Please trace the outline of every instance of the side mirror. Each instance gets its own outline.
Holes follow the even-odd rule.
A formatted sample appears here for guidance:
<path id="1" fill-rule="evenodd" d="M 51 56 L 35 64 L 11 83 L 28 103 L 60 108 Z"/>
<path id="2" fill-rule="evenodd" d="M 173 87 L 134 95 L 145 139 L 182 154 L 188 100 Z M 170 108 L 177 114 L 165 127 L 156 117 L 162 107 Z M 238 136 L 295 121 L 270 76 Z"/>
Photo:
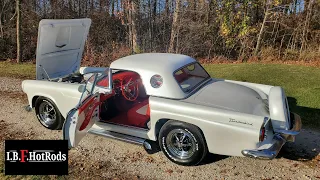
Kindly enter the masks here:
<path id="1" fill-rule="evenodd" d="M 80 85 L 78 88 L 78 90 L 81 94 L 82 93 L 86 91 L 86 87 L 84 85 Z"/>

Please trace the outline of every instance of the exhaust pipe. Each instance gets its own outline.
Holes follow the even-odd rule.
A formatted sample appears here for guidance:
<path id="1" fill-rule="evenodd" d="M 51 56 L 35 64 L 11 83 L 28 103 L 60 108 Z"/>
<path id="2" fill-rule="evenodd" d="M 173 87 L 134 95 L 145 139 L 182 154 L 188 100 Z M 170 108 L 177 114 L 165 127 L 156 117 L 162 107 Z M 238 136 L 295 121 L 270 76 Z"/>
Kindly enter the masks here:
<path id="1" fill-rule="evenodd" d="M 143 146 L 145 150 L 148 154 L 152 154 L 156 153 L 160 151 L 160 148 L 157 142 L 149 140 L 145 140 L 143 143 Z"/>
<path id="2" fill-rule="evenodd" d="M 32 110 L 31 106 L 29 105 L 25 107 L 25 109 L 27 112 L 31 112 Z"/>

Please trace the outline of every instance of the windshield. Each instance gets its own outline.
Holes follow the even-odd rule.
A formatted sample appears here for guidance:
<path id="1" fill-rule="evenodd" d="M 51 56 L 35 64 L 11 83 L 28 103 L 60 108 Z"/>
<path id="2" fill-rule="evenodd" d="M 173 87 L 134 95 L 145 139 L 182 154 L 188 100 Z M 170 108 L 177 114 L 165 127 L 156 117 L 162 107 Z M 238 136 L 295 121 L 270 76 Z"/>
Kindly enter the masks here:
<path id="1" fill-rule="evenodd" d="M 191 91 L 208 78 L 210 77 L 209 75 L 203 68 L 199 63 L 194 63 L 189 65 L 188 65 L 181 68 L 176 71 L 175 70 L 174 76 L 176 80 L 184 92 L 189 92 Z"/>
<path id="2" fill-rule="evenodd" d="M 79 105 L 80 104 L 85 101 L 88 97 L 96 92 L 95 89 L 94 91 L 97 82 L 101 79 L 102 79 L 109 76 L 108 75 L 107 71 L 101 71 L 103 72 L 91 73 L 84 74 L 84 79 L 86 82 L 85 86 L 84 87 L 83 92 L 79 101 Z M 106 79 L 108 79 L 107 77 Z M 96 90 L 98 90 L 97 88 Z"/>

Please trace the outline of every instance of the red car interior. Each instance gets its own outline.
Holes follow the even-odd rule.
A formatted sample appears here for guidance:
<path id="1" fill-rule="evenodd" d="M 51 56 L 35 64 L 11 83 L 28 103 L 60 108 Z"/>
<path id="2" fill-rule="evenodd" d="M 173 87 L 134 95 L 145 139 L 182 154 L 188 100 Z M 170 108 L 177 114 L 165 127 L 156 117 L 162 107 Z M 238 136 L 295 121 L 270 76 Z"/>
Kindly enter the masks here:
<path id="1" fill-rule="evenodd" d="M 187 79 L 188 79 L 188 75 L 182 68 L 181 73 L 179 70 L 177 73 L 176 72 L 174 76 L 178 83 L 180 83 Z"/>
<path id="2" fill-rule="evenodd" d="M 103 102 L 108 103 L 108 107 L 106 112 L 100 112 L 106 114 L 106 116 L 101 118 L 101 120 L 108 123 L 112 123 L 125 125 L 138 127 L 143 128 L 148 128 L 147 124 L 150 118 L 150 112 L 148 96 L 146 94 L 140 77 L 137 73 L 129 71 L 120 71 L 122 72 L 117 72 L 112 75 L 113 83 L 113 90 L 112 94 L 105 95 L 101 95 L 100 101 Z M 139 87 L 138 90 L 138 98 L 133 101 L 129 101 L 123 97 L 122 91 L 123 91 L 120 85 L 122 80 L 124 82 L 129 81 L 129 79 L 133 80 L 136 84 L 137 82 Z M 99 86 L 108 87 L 108 77 L 103 79 L 96 83 Z"/>
<path id="3" fill-rule="evenodd" d="M 79 108 L 79 115 L 82 112 L 84 112 L 85 116 L 85 119 L 81 125 L 79 130 L 81 131 L 82 130 L 86 128 L 89 123 L 91 118 L 92 118 L 92 114 L 93 114 L 95 109 L 100 105 L 100 100 L 93 97 L 91 97 L 91 98 L 87 100 L 85 104 Z M 92 105 L 93 103 L 93 107 L 89 107 Z"/>

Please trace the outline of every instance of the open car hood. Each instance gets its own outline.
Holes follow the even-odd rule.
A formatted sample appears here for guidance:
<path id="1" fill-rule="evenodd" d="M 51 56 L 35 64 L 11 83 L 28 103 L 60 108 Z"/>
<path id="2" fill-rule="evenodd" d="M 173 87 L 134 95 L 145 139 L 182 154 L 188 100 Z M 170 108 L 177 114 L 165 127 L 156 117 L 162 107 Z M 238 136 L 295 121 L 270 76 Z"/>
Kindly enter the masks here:
<path id="1" fill-rule="evenodd" d="M 45 19 L 40 21 L 39 25 L 36 58 L 36 79 L 54 79 L 64 77 L 75 72 L 79 70 L 85 43 L 89 30 L 91 23 L 91 19 L 79 19 L 57 20 L 51 20 Z"/>

